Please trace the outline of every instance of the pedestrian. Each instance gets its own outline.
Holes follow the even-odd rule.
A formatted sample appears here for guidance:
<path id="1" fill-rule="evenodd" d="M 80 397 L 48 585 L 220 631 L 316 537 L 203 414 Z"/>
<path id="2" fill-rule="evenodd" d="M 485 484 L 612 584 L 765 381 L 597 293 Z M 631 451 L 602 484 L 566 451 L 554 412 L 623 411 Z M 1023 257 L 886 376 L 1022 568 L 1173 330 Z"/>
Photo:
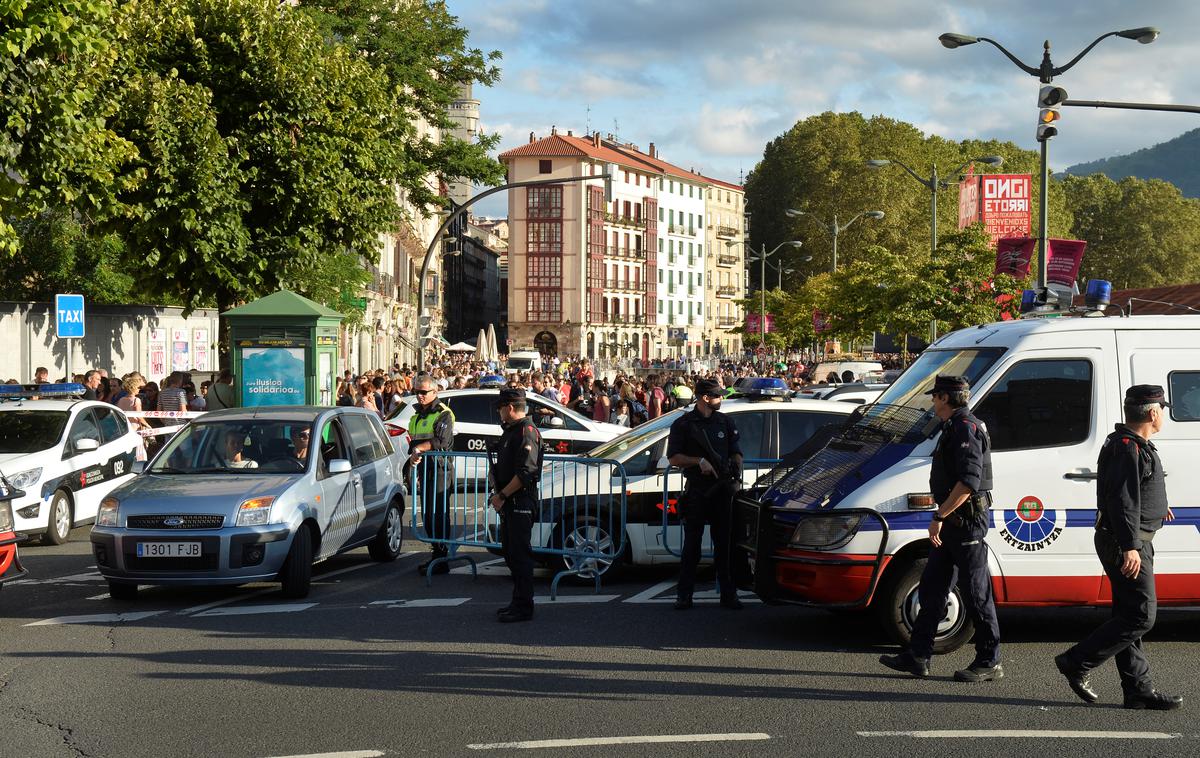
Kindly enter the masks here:
<path id="1" fill-rule="evenodd" d="M 596 378 L 592 383 L 592 420 L 607 423 L 611 416 L 612 405 L 609 395 L 602 379 Z"/>
<path id="2" fill-rule="evenodd" d="M 1175 518 L 1168 505 L 1162 463 L 1150 438 L 1162 430 L 1169 405 L 1165 400 L 1163 388 L 1157 385 L 1136 385 L 1127 389 L 1124 400 L 1124 424 L 1118 424 L 1102 445 L 1097 466 L 1097 515 L 1094 546 L 1111 585 L 1112 617 L 1083 640 L 1055 658 L 1055 664 L 1077 696 L 1091 704 L 1101 699 L 1089 680 L 1089 672 L 1114 657 L 1124 693 L 1123 705 L 1127 709 L 1175 710 L 1181 706 L 1184 698 L 1160 693 L 1152 687 L 1148 660 L 1143 650 L 1142 639 L 1155 625 L 1157 604 L 1153 562 L 1153 538 L 1164 522 Z"/>
<path id="3" fill-rule="evenodd" d="M 938 375 L 931 392 L 934 413 L 942 420 L 941 434 L 932 456 L 930 488 L 938 506 L 930 521 L 929 534 L 932 546 L 918 588 L 920 610 L 915 621 L 908 650 L 896 655 L 880 656 L 880 662 L 889 668 L 921 677 L 927 677 L 937 628 L 944 615 L 947 601 L 956 575 L 966 612 L 975 625 L 975 657 L 970 666 L 953 674 L 956 681 L 979 682 L 1003 678 L 1000 654 L 1000 638 L 985 540 L 990 521 L 992 474 L 989 437 L 985 425 L 966 408 L 970 397 L 969 382 L 964 376 Z"/>
<path id="4" fill-rule="evenodd" d="M 417 473 L 423 525 L 427 536 L 433 540 L 444 540 L 450 537 L 450 494 L 454 481 L 454 463 L 445 455 L 426 458 L 424 454 L 431 451 L 446 452 L 453 451 L 454 415 L 450 408 L 438 399 L 438 386 L 429 375 L 419 375 L 414 382 L 414 394 L 416 398 L 413 414 L 408 425 L 408 432 L 411 442 L 408 466 Z M 432 573 L 447 574 L 451 566 L 446 560 L 448 549 L 445 543 L 431 542 L 431 557 L 418 566 L 418 573 L 424 574 L 432 568 Z"/>
<path id="5" fill-rule="evenodd" d="M 33 381 L 34 384 L 42 384 L 49 383 L 49 373 L 47 368 L 39 366 L 35 370 Z"/>
<path id="6" fill-rule="evenodd" d="M 86 372 L 83 377 L 83 383 L 84 391 L 82 396 L 84 400 L 99 400 L 98 389 L 101 383 L 101 376 L 99 372 L 93 369 Z"/>
<path id="7" fill-rule="evenodd" d="M 186 394 L 182 386 L 185 379 L 183 372 L 170 372 L 164 383 L 165 387 L 158 393 L 157 410 L 168 412 L 181 412 L 186 411 L 187 401 Z"/>
<path id="8" fill-rule="evenodd" d="M 125 393 L 117 402 L 117 407 L 126 412 L 142 412 L 143 408 L 140 392 L 146 383 L 144 378 L 140 373 L 135 371 L 125 376 L 123 383 Z M 139 432 L 153 428 L 146 419 L 140 416 L 128 419 L 130 431 Z M 139 436 L 138 446 L 135 452 L 135 460 L 142 461 L 147 460 L 147 450 L 145 436 Z"/>
<path id="9" fill-rule="evenodd" d="M 708 379 L 697 382 L 695 407 L 675 420 L 671 425 L 667 446 L 667 456 L 671 465 L 682 468 L 685 480 L 684 490 L 677 503 L 684 523 L 684 540 L 675 609 L 690 610 L 705 524 L 710 528 L 721 606 L 735 610 L 742 609 L 730 568 L 732 501 L 741 479 L 743 460 L 737 428 L 730 417 L 720 412 L 723 395 L 717 382 Z"/>
<path id="10" fill-rule="evenodd" d="M 233 383 L 234 377 L 228 369 L 222 369 L 217 378 L 210 386 L 205 398 L 206 410 L 211 411 L 235 407 L 235 400 Z"/>
<path id="11" fill-rule="evenodd" d="M 497 405 L 503 431 L 499 440 L 492 445 L 490 478 L 493 490 L 489 503 L 500 515 L 500 535 L 505 561 L 512 575 L 514 587 L 510 605 L 498 611 L 498 620 L 506 623 L 532 620 L 534 610 L 533 587 L 534 558 L 531 543 L 531 534 L 543 459 L 542 437 L 526 414 L 526 400 L 524 391 L 506 388 L 500 390 Z"/>

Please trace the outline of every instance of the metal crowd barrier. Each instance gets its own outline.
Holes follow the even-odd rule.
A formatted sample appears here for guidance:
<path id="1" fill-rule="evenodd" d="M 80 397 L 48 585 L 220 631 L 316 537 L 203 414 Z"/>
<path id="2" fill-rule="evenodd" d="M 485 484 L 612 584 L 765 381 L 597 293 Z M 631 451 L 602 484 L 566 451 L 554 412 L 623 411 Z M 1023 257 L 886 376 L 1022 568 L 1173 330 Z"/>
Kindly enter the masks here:
<path id="1" fill-rule="evenodd" d="M 673 557 L 681 558 L 684 533 L 683 521 L 678 511 L 678 500 L 682 493 L 684 481 L 681 468 L 671 466 L 663 473 L 662 518 L 661 538 L 664 547 Z M 759 469 L 768 470 L 779 463 L 779 459 L 747 459 L 743 461 L 743 470 Z M 711 534 L 704 541 L 702 551 L 702 559 L 712 559 Z M 735 506 L 731 522 L 731 529 L 737 529 L 738 512 Z M 746 484 L 743 480 L 743 486 L 734 496 L 734 502 Z M 676 517 L 672 524 L 671 516 Z M 677 538 L 673 543 L 672 537 Z"/>
<path id="2" fill-rule="evenodd" d="M 531 537 L 534 554 L 558 561 L 559 567 L 551 583 L 551 598 L 555 600 L 559 582 L 568 575 L 593 580 L 598 593 L 603 575 L 622 558 L 627 548 L 627 476 L 623 464 L 611 460 L 558 455 L 545 455 Z M 424 543 L 446 546 L 448 554 L 432 561 L 426 571 L 426 582 L 431 585 L 433 570 L 438 564 L 465 561 L 471 566 L 473 578 L 478 575 L 475 557 L 458 551 L 465 547 L 482 548 L 498 554 L 502 551 L 499 528 L 500 516 L 488 503 L 493 490 L 488 479 L 473 474 L 490 469 L 486 453 L 431 451 L 423 454 L 419 463 L 410 468 L 411 534 Z"/>

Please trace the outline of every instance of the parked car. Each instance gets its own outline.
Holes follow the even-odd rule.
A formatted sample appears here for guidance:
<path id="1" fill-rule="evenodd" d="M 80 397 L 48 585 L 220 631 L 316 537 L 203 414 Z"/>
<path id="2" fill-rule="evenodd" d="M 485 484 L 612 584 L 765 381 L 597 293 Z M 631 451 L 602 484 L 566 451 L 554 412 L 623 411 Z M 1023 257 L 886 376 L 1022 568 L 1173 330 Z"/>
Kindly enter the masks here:
<path id="1" fill-rule="evenodd" d="M 107 580 L 114 600 L 134 599 L 139 584 L 178 585 L 238 584 L 256 581 L 281 581 L 284 597 L 305 597 L 309 590 L 313 563 L 364 545 L 376 561 L 394 561 L 400 554 L 405 501 L 400 460 L 377 415 L 361 408 L 296 406 L 213 411 L 189 424 L 169 441 L 144 471 L 102 500 L 91 540 L 98 569 Z"/>

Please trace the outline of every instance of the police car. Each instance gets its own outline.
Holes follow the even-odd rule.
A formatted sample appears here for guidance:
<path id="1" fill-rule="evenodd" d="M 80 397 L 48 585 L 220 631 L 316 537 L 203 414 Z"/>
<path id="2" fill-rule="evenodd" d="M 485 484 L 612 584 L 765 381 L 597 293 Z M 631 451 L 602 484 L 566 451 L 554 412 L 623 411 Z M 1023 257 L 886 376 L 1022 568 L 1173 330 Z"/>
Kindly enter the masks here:
<path id="1" fill-rule="evenodd" d="M 692 408 L 687 405 L 637 427 L 588 453 L 588 457 L 621 462 L 626 475 L 626 551 L 619 561 L 633 565 L 678 564 L 682 541 L 681 523 L 676 510 L 676 499 L 684 486 L 681 472 L 670 468 L 666 458 L 667 440 L 672 423 Z M 723 401 L 720 410 L 730 416 L 739 432 L 739 443 L 744 455 L 743 486 L 752 487 L 760 476 L 772 470 L 780 459 L 799 448 L 823 427 L 843 425 L 856 409 L 852 404 L 793 399 L 782 380 L 763 378 L 741 383 L 738 392 Z M 604 534 L 612 520 L 602 519 L 569 525 L 543 512 L 544 519 L 534 525 L 533 542 L 553 549 L 589 542 L 600 544 L 619 542 L 619 535 Z M 579 493 L 602 497 L 612 493 L 595 491 L 607 484 L 578 466 L 551 464 L 542 479 L 541 495 L 568 501 Z M 608 571 L 612 561 L 590 561 L 602 574 Z M 577 568 L 572 558 L 562 556 L 560 568 L 568 570 Z"/>
<path id="2" fill-rule="evenodd" d="M 121 411 L 108 403 L 80 400 L 84 388 L 77 384 L 39 385 L 0 385 L 0 472 L 13 487 L 26 493 L 11 502 L 16 531 L 41 536 L 46 544 L 63 544 L 74 526 L 93 523 L 101 500 L 114 488 L 133 476 L 133 466 L 140 439 Z"/>

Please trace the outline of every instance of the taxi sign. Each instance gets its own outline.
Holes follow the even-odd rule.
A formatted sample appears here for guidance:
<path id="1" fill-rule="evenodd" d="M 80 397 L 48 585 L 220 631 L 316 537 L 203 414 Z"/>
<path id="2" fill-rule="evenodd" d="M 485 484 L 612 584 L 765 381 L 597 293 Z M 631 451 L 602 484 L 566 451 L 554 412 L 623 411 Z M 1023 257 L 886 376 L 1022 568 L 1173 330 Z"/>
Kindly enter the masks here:
<path id="1" fill-rule="evenodd" d="M 56 294 L 55 299 L 55 330 L 58 338 L 83 338 L 85 334 L 84 313 L 85 313 L 84 296 L 77 294 Z"/>

